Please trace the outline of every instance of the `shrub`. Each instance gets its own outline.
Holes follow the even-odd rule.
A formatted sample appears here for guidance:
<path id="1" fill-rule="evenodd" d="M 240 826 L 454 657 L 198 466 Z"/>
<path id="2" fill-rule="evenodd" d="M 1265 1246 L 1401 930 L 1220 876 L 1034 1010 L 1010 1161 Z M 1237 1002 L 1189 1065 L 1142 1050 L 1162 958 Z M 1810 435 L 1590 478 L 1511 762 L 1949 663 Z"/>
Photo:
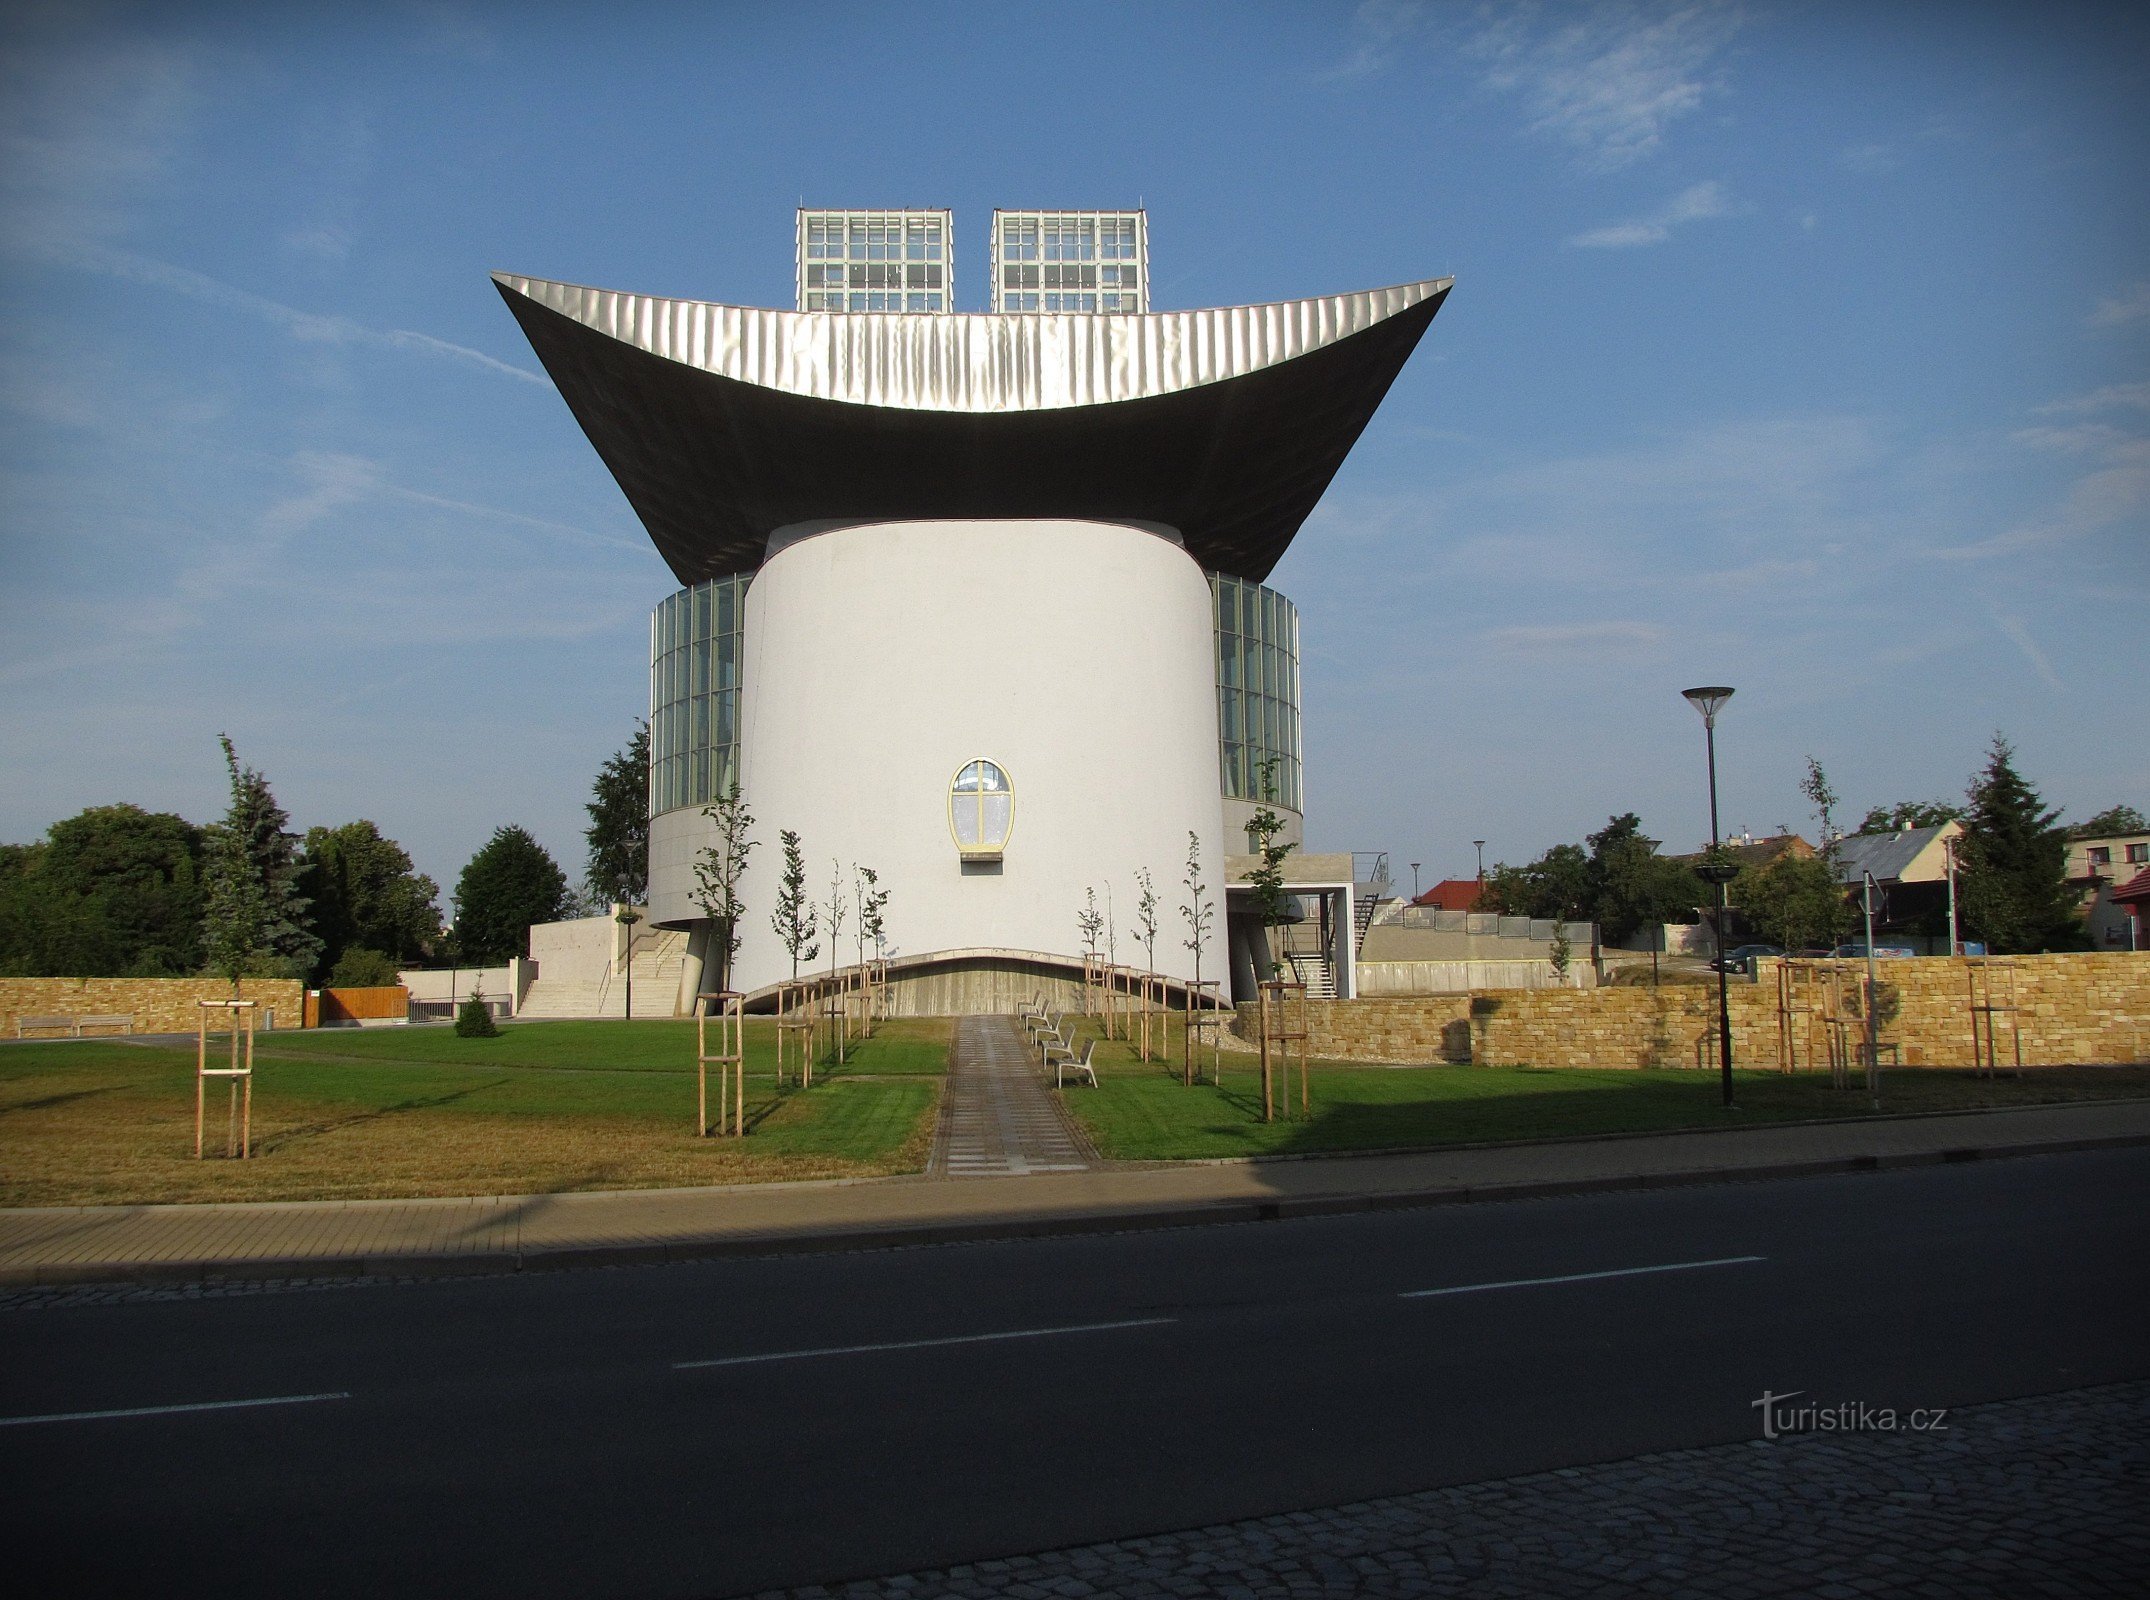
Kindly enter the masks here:
<path id="1" fill-rule="evenodd" d="M 399 981 L 398 969 L 394 961 L 383 952 L 363 946 L 354 945 L 345 950 L 334 965 L 329 981 L 332 987 L 384 987 L 396 985 Z"/>
<path id="2" fill-rule="evenodd" d="M 482 990 L 474 989 L 460 1005 L 455 1023 L 455 1031 L 458 1037 L 497 1037 L 499 1030 L 485 1002 Z"/>

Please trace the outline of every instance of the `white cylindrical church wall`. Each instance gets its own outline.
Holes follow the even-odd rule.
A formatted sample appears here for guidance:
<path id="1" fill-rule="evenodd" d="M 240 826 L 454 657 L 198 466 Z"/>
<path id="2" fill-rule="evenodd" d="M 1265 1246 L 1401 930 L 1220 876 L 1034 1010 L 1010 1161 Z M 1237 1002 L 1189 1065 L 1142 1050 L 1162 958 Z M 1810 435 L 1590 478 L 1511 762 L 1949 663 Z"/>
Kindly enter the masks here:
<path id="1" fill-rule="evenodd" d="M 757 574 L 747 596 L 742 701 L 742 785 L 757 822 L 736 986 L 750 990 L 789 974 L 789 958 L 770 922 L 782 866 L 780 830 L 800 834 L 812 898 L 826 900 L 833 864 L 844 866 L 843 897 L 855 901 L 851 865 L 872 866 L 887 892 L 891 955 L 988 948 L 1076 955 L 1086 888 L 1110 893 L 1121 961 L 1138 965 L 1135 869 L 1147 868 L 1157 888 L 1159 970 L 1187 976 L 1193 967 L 1179 906 L 1190 831 L 1198 837 L 1208 895 L 1221 905 L 1223 873 L 1213 632 L 1209 586 L 1198 566 L 1171 540 L 1133 527 L 1092 522 L 991 520 L 856 525 L 783 546 Z M 1013 785 L 1013 829 L 999 863 L 964 862 L 950 826 L 950 785 L 967 762 L 997 762 Z M 1221 909 L 1204 958 L 1206 975 L 1222 971 Z M 653 860 L 653 875 L 670 879 L 685 863 Z M 685 890 L 653 882 L 653 904 Z M 847 925 L 836 954 L 851 961 L 854 943 Z M 686 854 L 684 835 L 653 855 Z"/>

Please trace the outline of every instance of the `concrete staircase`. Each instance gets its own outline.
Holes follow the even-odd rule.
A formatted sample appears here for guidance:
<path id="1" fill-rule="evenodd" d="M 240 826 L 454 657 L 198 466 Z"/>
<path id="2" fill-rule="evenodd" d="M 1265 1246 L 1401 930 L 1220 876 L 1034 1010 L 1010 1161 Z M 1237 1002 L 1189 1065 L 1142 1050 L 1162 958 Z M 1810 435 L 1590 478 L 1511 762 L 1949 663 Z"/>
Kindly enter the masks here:
<path id="1" fill-rule="evenodd" d="M 628 986 L 624 976 L 606 967 L 594 976 L 583 973 L 538 976 L 531 982 L 515 1015 L 522 1020 L 624 1017 Z M 634 1017 L 643 1018 L 673 1017 L 686 952 L 687 936 L 683 930 L 637 930 L 632 961 Z"/>

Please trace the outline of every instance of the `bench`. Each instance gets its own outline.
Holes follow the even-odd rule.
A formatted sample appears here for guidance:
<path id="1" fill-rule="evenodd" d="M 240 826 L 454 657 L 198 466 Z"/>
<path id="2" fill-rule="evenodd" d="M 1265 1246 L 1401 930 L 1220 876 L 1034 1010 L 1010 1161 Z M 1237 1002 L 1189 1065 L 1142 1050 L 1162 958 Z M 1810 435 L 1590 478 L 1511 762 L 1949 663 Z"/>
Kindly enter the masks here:
<path id="1" fill-rule="evenodd" d="M 1048 1059 L 1054 1067 L 1056 1088 L 1062 1088 L 1068 1075 L 1087 1078 L 1092 1088 L 1099 1087 L 1092 1060 L 1097 1040 L 1091 1037 L 1085 1044 L 1079 1056 L 1065 1044 L 1056 1044 L 1048 1048 Z"/>
<path id="2" fill-rule="evenodd" d="M 79 1016 L 74 1020 L 78 1037 L 88 1028 L 111 1029 L 130 1034 L 134 1033 L 135 1017 L 131 1014 L 97 1014 Z"/>
<path id="3" fill-rule="evenodd" d="M 76 1032 L 76 1019 L 70 1015 L 18 1015 L 15 1021 L 15 1036 L 19 1039 L 23 1038 L 27 1030 L 47 1031 L 59 1030 L 72 1037 Z"/>

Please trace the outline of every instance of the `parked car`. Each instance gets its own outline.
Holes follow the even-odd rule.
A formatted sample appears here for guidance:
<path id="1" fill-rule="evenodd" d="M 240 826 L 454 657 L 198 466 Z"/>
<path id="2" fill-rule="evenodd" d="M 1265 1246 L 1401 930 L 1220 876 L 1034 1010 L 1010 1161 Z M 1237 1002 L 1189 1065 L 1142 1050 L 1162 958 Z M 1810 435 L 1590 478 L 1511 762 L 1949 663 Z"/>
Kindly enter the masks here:
<path id="1" fill-rule="evenodd" d="M 1756 958 L 1767 957 L 1781 957 L 1785 954 L 1782 947 L 1764 943 L 1750 943 L 1736 947 L 1710 963 L 1712 969 L 1727 972 L 1753 972 Z"/>
<path id="2" fill-rule="evenodd" d="M 1878 959 L 1913 957 L 1918 953 L 1908 946 L 1875 943 L 1872 954 Z M 1861 939 L 1840 944 L 1832 953 L 1833 957 L 1841 958 L 1864 959 L 1867 954 L 1866 942 Z"/>

